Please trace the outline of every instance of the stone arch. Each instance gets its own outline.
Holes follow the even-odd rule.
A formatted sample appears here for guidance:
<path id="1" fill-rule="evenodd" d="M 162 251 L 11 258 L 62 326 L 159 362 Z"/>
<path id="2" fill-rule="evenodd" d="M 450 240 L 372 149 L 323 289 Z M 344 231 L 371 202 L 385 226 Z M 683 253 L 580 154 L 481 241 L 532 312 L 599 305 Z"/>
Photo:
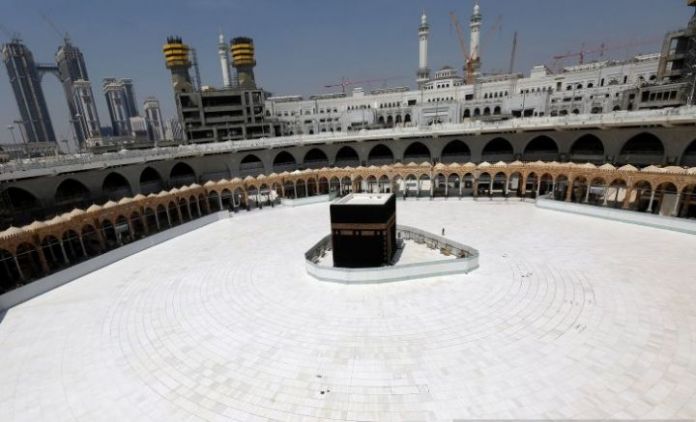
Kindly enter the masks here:
<path id="1" fill-rule="evenodd" d="M 456 173 L 452 173 L 447 177 L 446 186 L 447 191 L 445 196 L 460 196 L 461 192 L 461 180 L 460 176 Z"/>
<path id="2" fill-rule="evenodd" d="M 132 228 L 131 223 L 127 217 L 123 215 L 119 215 L 116 219 L 114 227 L 119 244 L 124 244 L 132 242 L 134 240 L 132 236 Z"/>
<path id="3" fill-rule="evenodd" d="M 132 196 L 132 189 L 127 179 L 119 173 L 115 172 L 111 172 L 103 179 L 102 186 L 102 191 L 105 198 L 109 200 L 117 201 L 123 198 Z"/>
<path id="4" fill-rule="evenodd" d="M 492 195 L 492 185 L 493 179 L 490 173 L 486 172 L 482 172 L 476 179 L 476 188 L 474 192 L 476 196 L 488 196 Z"/>
<path id="5" fill-rule="evenodd" d="M 145 207 L 143 215 L 143 221 L 144 225 L 149 233 L 157 233 L 160 229 L 160 224 L 161 224 L 158 220 L 156 212 L 152 207 Z"/>
<path id="6" fill-rule="evenodd" d="M 571 201 L 577 203 L 584 202 L 588 189 L 588 179 L 584 176 L 576 176 L 571 182 Z"/>
<path id="7" fill-rule="evenodd" d="M 419 141 L 415 141 L 410 144 L 406 149 L 403 156 L 403 162 L 407 163 L 412 162 L 419 164 L 426 161 L 430 162 L 432 159 L 431 153 L 428 147 Z"/>
<path id="8" fill-rule="evenodd" d="M 507 176 L 505 172 L 500 171 L 493 175 L 492 184 L 492 188 L 491 193 L 492 195 L 501 196 L 505 195 L 506 191 L 507 180 Z"/>
<path id="9" fill-rule="evenodd" d="M 466 119 L 471 117 L 471 113 L 470 109 L 465 109 L 463 115 L 463 119 Z"/>
<path id="10" fill-rule="evenodd" d="M 341 194 L 340 190 L 341 186 L 341 183 L 339 178 L 335 176 L 329 180 L 329 186 L 330 192 L 335 192 L 339 195 Z"/>
<path id="11" fill-rule="evenodd" d="M 168 215 L 170 220 L 171 226 L 176 226 L 182 223 L 181 218 L 179 211 L 178 203 L 175 198 L 168 203 L 167 208 Z"/>
<path id="12" fill-rule="evenodd" d="M 5 249 L 0 248 L 0 295 L 15 288 L 19 287 L 22 278 L 19 272 L 12 253 Z"/>
<path id="13" fill-rule="evenodd" d="M 95 256 L 103 252 L 103 246 L 99 235 L 96 228 L 91 224 L 84 224 L 80 230 L 80 235 L 82 239 L 82 242 L 84 245 L 87 256 Z"/>
<path id="14" fill-rule="evenodd" d="M 85 258 L 86 256 L 86 251 L 82 247 L 79 234 L 73 229 L 68 229 L 62 234 L 61 238 L 68 260 L 68 262 L 73 264 Z"/>
<path id="15" fill-rule="evenodd" d="M 633 137 L 623 144 L 616 162 L 620 165 L 629 164 L 645 166 L 653 164 L 660 165 L 664 163 L 665 159 L 665 150 L 663 142 L 655 134 L 644 132 Z"/>
<path id="16" fill-rule="evenodd" d="M 213 190 L 209 191 L 207 200 L 208 202 L 208 208 L 211 212 L 220 211 L 221 211 L 223 207 L 221 202 L 220 195 L 217 191 Z"/>
<path id="17" fill-rule="evenodd" d="M 157 193 L 165 189 L 164 183 L 162 178 L 158 171 L 153 168 L 148 166 L 141 173 L 139 179 L 139 183 L 140 191 L 143 195 L 147 195 L 151 193 Z"/>
<path id="18" fill-rule="evenodd" d="M 50 234 L 44 237 L 41 241 L 40 247 L 50 271 L 54 271 L 68 264 L 64 261 L 68 258 L 63 256 L 61 244 L 58 238 Z"/>
<path id="19" fill-rule="evenodd" d="M 40 211 L 42 207 L 41 204 L 35 195 L 28 191 L 22 188 L 11 186 L 2 191 L 2 196 L 4 200 L 11 208 L 15 223 L 18 226 L 32 222 L 33 216 L 37 215 L 36 211 Z"/>
<path id="20" fill-rule="evenodd" d="M 559 149 L 556 141 L 549 137 L 544 135 L 540 135 L 529 141 L 525 147 L 523 155 L 523 160 L 528 161 L 535 161 L 539 160 L 544 161 L 554 161 L 558 159 L 559 155 Z"/>
<path id="21" fill-rule="evenodd" d="M 691 184 L 686 186 L 682 189 L 680 196 L 680 204 L 675 216 L 684 218 L 695 219 L 696 217 L 696 183 Z"/>
<path id="22" fill-rule="evenodd" d="M 240 163 L 239 171 L 240 177 L 252 176 L 256 176 L 264 172 L 264 167 L 263 163 L 259 157 L 254 154 L 246 154 L 242 159 Z"/>
<path id="23" fill-rule="evenodd" d="M 393 163 L 394 159 L 394 154 L 390 148 L 383 144 L 378 144 L 372 147 L 368 155 L 368 165 L 380 165 L 389 164 Z"/>
<path id="24" fill-rule="evenodd" d="M 329 161 L 327 156 L 321 149 L 317 148 L 313 148 L 305 154 L 303 161 L 303 165 L 305 168 L 318 169 L 329 166 Z"/>
<path id="25" fill-rule="evenodd" d="M 16 247 L 16 257 L 18 265 L 25 280 L 32 280 L 40 277 L 44 275 L 44 269 L 42 265 L 38 249 L 33 243 L 24 242 Z"/>
<path id="26" fill-rule="evenodd" d="M 683 166 L 696 167 L 696 140 L 693 140 L 687 147 L 682 155 L 680 163 Z"/>
<path id="27" fill-rule="evenodd" d="M 570 161 L 578 163 L 590 162 L 599 164 L 605 162 L 605 148 L 603 142 L 596 136 L 592 134 L 587 134 L 580 137 L 574 141 L 570 149 Z"/>
<path id="28" fill-rule="evenodd" d="M 92 196 L 88 188 L 82 183 L 72 178 L 69 178 L 62 181 L 57 187 L 54 196 L 55 204 L 58 212 L 68 211 L 76 207 L 85 208 L 92 204 L 93 202 Z"/>
<path id="29" fill-rule="evenodd" d="M 303 179 L 299 179 L 295 181 L 295 186 L 296 194 L 297 198 L 303 198 L 308 196 L 309 195 L 307 182 Z"/>
<path id="30" fill-rule="evenodd" d="M 349 176 L 344 176 L 340 181 L 342 188 L 341 196 L 345 195 L 352 192 L 353 190 L 352 182 Z"/>
<path id="31" fill-rule="evenodd" d="M 286 171 L 291 172 L 297 169 L 297 163 L 294 157 L 289 152 L 285 151 L 280 151 L 275 157 L 273 161 L 273 172 L 280 173 Z"/>
<path id="32" fill-rule="evenodd" d="M 498 137 L 487 142 L 482 151 L 482 161 L 492 162 L 504 161 L 509 162 L 514 160 L 514 153 L 512 145 L 506 138 Z"/>
<path id="33" fill-rule="evenodd" d="M 382 175 L 378 180 L 378 185 L 379 193 L 391 193 L 392 188 L 391 187 L 391 183 L 387 175 Z"/>
<path id="34" fill-rule="evenodd" d="M 329 193 L 330 189 L 329 184 L 329 180 L 325 177 L 323 176 L 319 178 L 318 187 L 318 194 L 321 195 L 325 195 Z"/>
<path id="35" fill-rule="evenodd" d="M 443 163 L 448 164 L 455 163 L 463 164 L 469 162 L 471 159 L 471 151 L 468 145 L 464 142 L 460 140 L 452 140 L 444 147 L 441 153 L 440 160 Z"/>
<path id="36" fill-rule="evenodd" d="M 159 204 L 156 208 L 156 212 L 157 218 L 160 224 L 160 230 L 171 227 L 172 225 L 167 206 L 163 204 Z"/>
<path id="37" fill-rule="evenodd" d="M 144 218 L 139 211 L 133 210 L 130 214 L 128 221 L 132 229 L 133 235 L 133 240 L 137 240 L 146 236 L 146 231 Z"/>
<path id="38" fill-rule="evenodd" d="M 665 181 L 659 184 L 655 189 L 655 194 L 652 209 L 652 213 L 662 215 L 669 216 L 673 214 L 675 205 L 679 191 L 674 183 Z"/>
<path id="39" fill-rule="evenodd" d="M 169 183 L 170 187 L 177 187 L 177 188 L 195 183 L 197 179 L 197 175 L 191 166 L 183 162 L 177 162 L 170 171 L 169 178 Z"/>
<path id="40" fill-rule="evenodd" d="M 523 175 L 519 172 L 514 172 L 509 175 L 507 185 L 507 192 L 508 196 L 511 192 L 514 192 L 515 196 L 521 197 L 523 193 Z"/>
<path id="41" fill-rule="evenodd" d="M 586 200 L 587 203 L 594 205 L 602 205 L 605 197 L 607 185 L 607 181 L 602 177 L 595 177 L 591 179 L 588 189 Z"/>
<path id="42" fill-rule="evenodd" d="M 349 146 L 343 146 L 337 151 L 334 162 L 336 167 L 356 167 L 360 165 L 360 161 L 359 156 L 355 149 Z"/>

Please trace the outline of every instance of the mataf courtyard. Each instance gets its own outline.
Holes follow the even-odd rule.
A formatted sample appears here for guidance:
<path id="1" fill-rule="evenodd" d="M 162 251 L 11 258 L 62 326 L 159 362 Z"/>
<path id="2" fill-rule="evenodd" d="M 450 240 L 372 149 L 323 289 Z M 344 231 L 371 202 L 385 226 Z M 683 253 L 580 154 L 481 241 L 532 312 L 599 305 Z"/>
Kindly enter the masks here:
<path id="1" fill-rule="evenodd" d="M 696 236 L 544 209 L 520 201 L 422 200 L 398 202 L 398 222 L 438 234 L 445 227 L 447 237 L 478 249 L 480 267 L 472 273 L 378 284 L 348 285 L 319 281 L 306 274 L 303 253 L 329 232 L 329 204 L 245 211 L 145 250 L 8 310 L 0 323 L 0 421 L 441 421 L 502 418 L 641 419 L 696 419 Z"/>

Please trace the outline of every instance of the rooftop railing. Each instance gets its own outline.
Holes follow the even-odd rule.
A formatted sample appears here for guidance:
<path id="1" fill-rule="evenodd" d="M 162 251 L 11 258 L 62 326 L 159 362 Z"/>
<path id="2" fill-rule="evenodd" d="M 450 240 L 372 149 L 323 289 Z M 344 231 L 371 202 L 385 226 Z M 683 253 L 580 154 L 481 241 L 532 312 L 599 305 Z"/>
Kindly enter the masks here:
<path id="1" fill-rule="evenodd" d="M 175 147 L 154 148 L 145 150 L 123 150 L 119 152 L 99 154 L 86 153 L 16 160 L 0 165 L 0 181 L 124 165 L 167 159 L 173 159 L 259 149 L 267 149 L 327 143 L 418 137 L 445 136 L 545 129 L 566 129 L 588 127 L 614 127 L 651 124 L 666 125 L 696 123 L 696 106 L 686 106 L 677 108 L 636 111 L 624 111 L 601 114 L 589 114 L 548 117 L 531 117 L 492 122 L 474 121 L 418 127 L 396 127 L 387 129 L 363 130 L 356 132 L 329 132 L 312 135 L 300 135 L 203 144 L 180 145 Z"/>

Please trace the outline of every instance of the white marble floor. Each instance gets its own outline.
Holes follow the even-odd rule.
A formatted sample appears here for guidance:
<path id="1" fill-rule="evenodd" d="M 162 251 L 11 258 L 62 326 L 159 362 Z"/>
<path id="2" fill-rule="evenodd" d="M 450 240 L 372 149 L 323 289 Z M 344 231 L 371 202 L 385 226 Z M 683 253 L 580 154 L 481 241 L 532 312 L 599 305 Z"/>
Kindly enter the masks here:
<path id="1" fill-rule="evenodd" d="M 438 233 L 444 225 L 448 237 L 480 250 L 480 268 L 470 274 L 374 285 L 346 285 L 319 282 L 304 273 L 303 253 L 328 231 L 328 204 L 244 213 L 162 244 L 89 275 L 10 310 L 0 324 L 0 421 L 443 421 L 466 418 L 696 418 L 696 236 L 543 210 L 524 203 L 445 201 L 398 202 L 398 222 Z"/>

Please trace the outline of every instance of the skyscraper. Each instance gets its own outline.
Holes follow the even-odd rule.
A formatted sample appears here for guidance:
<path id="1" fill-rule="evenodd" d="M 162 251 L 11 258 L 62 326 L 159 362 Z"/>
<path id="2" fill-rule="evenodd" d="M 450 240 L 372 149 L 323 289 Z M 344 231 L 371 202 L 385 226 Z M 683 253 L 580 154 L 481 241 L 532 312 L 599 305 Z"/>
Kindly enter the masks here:
<path id="1" fill-rule="evenodd" d="M 103 87 L 113 129 L 114 136 L 131 136 L 131 131 L 130 118 L 135 117 L 139 115 L 135 102 L 135 98 L 134 91 L 131 79 L 122 79 L 108 78 L 103 80 Z"/>
<path id="2" fill-rule="evenodd" d="M 15 38 L 2 46 L 2 55 L 17 103 L 21 118 L 21 130 L 27 142 L 56 142 L 56 139 L 41 86 L 41 80 L 31 51 L 19 39 Z"/>
<path id="3" fill-rule="evenodd" d="M 71 89 L 73 93 L 73 103 L 76 109 L 75 117 L 76 123 L 80 126 L 80 131 L 84 137 L 83 141 L 92 138 L 97 138 L 101 137 L 101 130 L 93 93 L 90 82 L 85 80 L 76 80 L 71 85 Z"/>
<path id="4" fill-rule="evenodd" d="M 147 97 L 144 102 L 144 109 L 145 119 L 150 140 L 159 141 L 164 139 L 164 131 L 159 102 L 155 97 Z"/>
<path id="5" fill-rule="evenodd" d="M 69 39 L 66 37 L 62 46 L 60 46 L 55 56 L 59 78 L 63 86 L 68 106 L 75 135 L 79 144 L 82 145 L 88 136 L 84 131 L 84 126 L 78 113 L 78 107 L 73 86 L 76 81 L 80 80 L 85 81 L 89 81 L 89 79 L 83 55 L 79 49 L 71 44 Z"/>

